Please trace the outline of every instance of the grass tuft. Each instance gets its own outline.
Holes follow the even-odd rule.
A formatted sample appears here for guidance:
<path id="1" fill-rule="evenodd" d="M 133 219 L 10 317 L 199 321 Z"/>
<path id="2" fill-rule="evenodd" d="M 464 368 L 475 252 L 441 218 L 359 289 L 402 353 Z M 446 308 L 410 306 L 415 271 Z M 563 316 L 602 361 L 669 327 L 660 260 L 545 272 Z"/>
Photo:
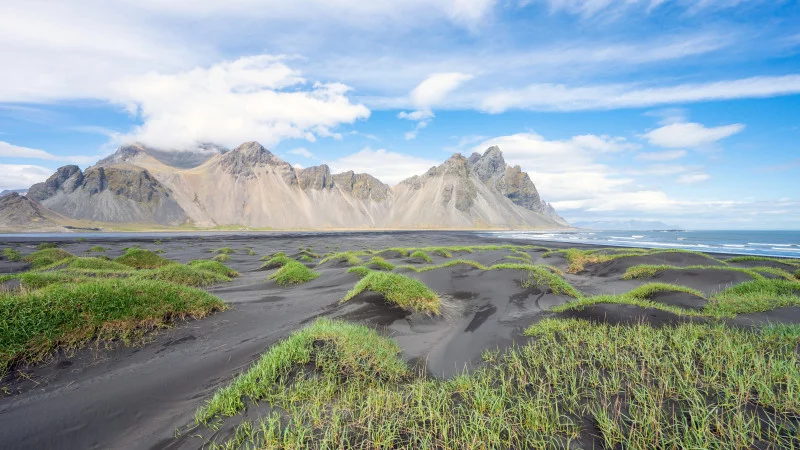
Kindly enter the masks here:
<path id="1" fill-rule="evenodd" d="M 205 260 L 192 260 L 187 265 L 196 269 L 201 270 L 212 272 L 223 276 L 231 278 L 239 276 L 238 272 L 234 270 L 229 268 L 223 264 L 217 261 Z"/>
<path id="2" fill-rule="evenodd" d="M 22 254 L 21 256 L 20 252 L 15 249 L 11 248 L 5 248 L 3 251 L 2 255 L 7 259 L 10 261 L 20 261 L 22 258 Z"/>
<path id="3" fill-rule="evenodd" d="M 164 266 L 170 264 L 175 264 L 175 262 L 164 258 L 149 250 L 136 247 L 131 247 L 123 255 L 115 259 L 116 262 L 138 269 L 152 269 Z"/>
<path id="4" fill-rule="evenodd" d="M 261 266 L 261 269 L 270 269 L 284 266 L 288 263 L 294 261 L 283 253 L 277 253 Z"/>
<path id="5" fill-rule="evenodd" d="M 36 249 L 38 250 L 53 249 L 58 247 L 58 244 L 54 243 L 48 243 L 44 242 L 37 245 Z"/>
<path id="6" fill-rule="evenodd" d="M 431 258 L 424 251 L 420 250 L 416 250 L 409 255 L 410 258 L 415 259 L 420 259 L 429 263 L 432 262 Z"/>
<path id="7" fill-rule="evenodd" d="M 34 269 L 38 269 L 53 265 L 54 264 L 74 256 L 70 253 L 62 249 L 56 248 L 45 248 L 47 249 L 38 250 L 23 258 L 23 261 L 30 263 Z"/>
<path id="8" fill-rule="evenodd" d="M 373 256 L 367 264 L 371 266 L 380 270 L 391 271 L 395 269 L 395 265 L 387 261 L 383 258 L 379 256 Z"/>
<path id="9" fill-rule="evenodd" d="M 347 273 L 351 273 L 356 274 L 359 278 L 363 278 L 364 277 L 371 272 L 373 271 L 367 267 L 363 266 L 354 266 L 356 267 L 352 267 L 348 268 Z"/>
<path id="10" fill-rule="evenodd" d="M 217 262 L 226 262 L 230 260 L 230 258 L 229 254 L 223 253 L 217 255 L 210 259 Z"/>
<path id="11" fill-rule="evenodd" d="M 274 273 L 269 276 L 269 278 L 275 280 L 278 285 L 282 287 L 304 283 L 318 278 L 320 274 L 310 269 L 306 266 L 298 261 L 290 260 Z"/>
<path id="12" fill-rule="evenodd" d="M 229 247 L 222 247 L 224 248 L 220 248 L 213 250 L 212 249 L 212 253 L 223 254 L 227 254 L 225 255 L 231 254 L 235 254 L 236 252 L 235 250 Z"/>
<path id="13" fill-rule="evenodd" d="M 94 246 L 89 249 L 88 252 L 98 253 L 102 253 L 106 252 L 106 248 L 98 245 L 99 246 Z"/>
<path id="14" fill-rule="evenodd" d="M 345 296 L 341 301 L 345 302 L 362 292 L 369 291 L 381 294 L 389 302 L 408 310 L 434 314 L 440 314 L 440 300 L 437 294 L 420 281 L 401 274 L 371 271 L 364 276 Z"/>

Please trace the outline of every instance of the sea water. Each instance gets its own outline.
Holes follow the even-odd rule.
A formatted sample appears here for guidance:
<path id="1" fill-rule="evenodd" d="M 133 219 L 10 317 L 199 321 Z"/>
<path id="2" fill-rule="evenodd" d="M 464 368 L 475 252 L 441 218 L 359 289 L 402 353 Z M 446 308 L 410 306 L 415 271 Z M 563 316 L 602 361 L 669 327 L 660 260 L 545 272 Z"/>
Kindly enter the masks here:
<path id="1" fill-rule="evenodd" d="M 800 231 L 716 230 L 656 231 L 597 231 L 580 231 L 550 232 L 528 232 L 514 231 L 481 233 L 481 235 L 501 238 L 589 244 L 611 246 L 655 248 L 673 248 L 715 253 L 727 253 L 800 258 Z"/>

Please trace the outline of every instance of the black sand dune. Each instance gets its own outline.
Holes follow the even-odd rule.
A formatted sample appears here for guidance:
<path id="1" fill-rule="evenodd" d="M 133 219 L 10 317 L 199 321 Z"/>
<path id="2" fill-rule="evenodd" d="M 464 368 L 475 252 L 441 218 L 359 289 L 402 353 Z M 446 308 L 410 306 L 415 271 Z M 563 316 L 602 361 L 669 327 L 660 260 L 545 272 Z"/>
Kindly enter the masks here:
<path id="1" fill-rule="evenodd" d="M 662 291 L 656 293 L 649 297 L 649 300 L 662 304 L 672 306 L 688 309 L 702 309 L 707 304 L 707 300 L 687 292 L 673 291 Z"/>
<path id="2" fill-rule="evenodd" d="M 624 274 L 628 268 L 638 265 L 668 265 L 681 267 L 697 265 L 715 266 L 722 264 L 715 260 L 698 254 L 679 252 L 666 252 L 650 255 L 633 256 L 615 259 L 604 263 L 590 264 L 586 265 L 586 270 L 590 275 L 598 277 L 618 277 Z"/>
<path id="3" fill-rule="evenodd" d="M 470 233 L 400 232 L 396 233 L 309 233 L 262 235 L 207 235 L 187 237 L 144 236 L 133 239 L 91 239 L 85 242 L 64 239 L 61 246 L 77 255 L 84 255 L 92 246 L 103 246 L 107 257 L 121 256 L 124 248 L 137 244 L 145 248 L 164 250 L 163 256 L 182 262 L 213 257 L 215 248 L 229 247 L 235 250 L 225 264 L 242 274 L 232 282 L 216 285 L 209 290 L 231 305 L 231 310 L 156 333 L 148 344 L 136 347 L 90 348 L 58 355 L 45 364 L 13 371 L 3 382 L 9 393 L 0 399 L 0 448 L 199 448 L 201 440 L 174 440 L 175 428 L 191 422 L 194 411 L 219 388 L 226 385 L 274 343 L 321 316 L 368 324 L 400 343 L 405 359 L 425 368 L 430 376 L 448 377 L 479 365 L 483 351 L 526 341 L 521 335 L 526 326 L 553 315 L 548 309 L 572 300 L 539 287 L 522 288 L 526 273 L 518 270 L 484 271 L 463 265 L 418 273 L 406 269 L 401 272 L 421 281 L 442 296 L 442 316 L 432 317 L 387 305 L 381 296 L 367 291 L 342 304 L 338 302 L 359 278 L 346 272 L 350 265 L 333 261 L 313 268 L 322 276 L 305 284 L 284 289 L 266 277 L 272 272 L 260 270 L 260 257 L 281 251 L 298 256 L 300 247 L 312 246 L 315 253 L 344 250 L 375 249 L 401 246 L 480 245 L 499 243 Z M 585 295 L 620 294 L 647 282 L 660 281 L 685 285 L 709 294 L 751 278 L 743 273 L 715 270 L 671 270 L 658 274 L 654 280 L 619 280 L 626 268 L 638 264 L 707 265 L 715 262 L 692 254 L 678 253 L 621 259 L 608 264 L 587 267 L 586 272 L 564 278 Z M 599 304 L 555 315 L 611 323 L 647 323 L 656 326 L 699 320 L 658 310 L 627 305 Z M 799 323 L 799 308 L 784 308 L 770 312 L 741 316 L 734 321 L 741 326 L 770 322 Z M 702 308 L 705 300 L 688 294 L 669 292 L 653 295 L 652 301 L 687 308 Z M 453 258 L 471 259 L 486 265 L 509 261 L 507 250 L 454 254 Z M 534 261 L 566 268 L 563 256 L 541 258 L 542 251 L 528 250 Z M 394 264 L 422 264 L 420 260 L 386 252 L 382 256 Z M 0 260 L 0 273 L 23 271 L 23 265 Z M 38 242 L 19 240 L 23 254 L 31 253 Z M 449 259 L 428 252 L 435 264 Z M 551 244 L 555 248 L 565 248 L 566 244 Z"/>

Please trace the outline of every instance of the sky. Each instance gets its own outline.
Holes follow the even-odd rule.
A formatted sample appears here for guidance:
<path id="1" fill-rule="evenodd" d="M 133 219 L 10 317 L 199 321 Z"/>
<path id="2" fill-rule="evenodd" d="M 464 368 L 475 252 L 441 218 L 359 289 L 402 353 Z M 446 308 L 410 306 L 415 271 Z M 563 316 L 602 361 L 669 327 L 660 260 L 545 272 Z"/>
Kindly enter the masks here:
<path id="1" fill-rule="evenodd" d="M 0 3 L 0 142 L 0 189 L 27 188 L 68 163 L 86 168 L 124 143 L 139 142 L 162 149 L 186 150 L 208 141 L 231 148 L 256 139 L 286 161 L 304 167 L 326 163 L 335 171 L 369 172 L 390 185 L 427 170 L 457 151 L 467 156 L 498 144 L 508 162 L 528 172 L 542 195 L 566 220 L 655 220 L 695 229 L 800 229 L 800 2 L 773 0 L 344 0 L 171 0 L 29 0 Z"/>

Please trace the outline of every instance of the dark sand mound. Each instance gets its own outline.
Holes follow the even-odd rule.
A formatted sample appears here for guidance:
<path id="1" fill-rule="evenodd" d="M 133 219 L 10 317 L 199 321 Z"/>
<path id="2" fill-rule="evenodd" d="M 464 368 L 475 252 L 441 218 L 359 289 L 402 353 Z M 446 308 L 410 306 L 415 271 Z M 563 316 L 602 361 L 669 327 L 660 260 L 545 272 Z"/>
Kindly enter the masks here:
<path id="1" fill-rule="evenodd" d="M 717 261 L 701 255 L 691 253 L 679 252 L 667 252 L 651 255 L 632 256 L 619 258 L 604 263 L 592 264 L 586 265 L 586 271 L 592 276 L 602 277 L 621 276 L 629 268 L 638 265 L 669 265 L 683 267 L 687 266 L 700 265 L 713 266 L 722 264 Z"/>
<path id="2" fill-rule="evenodd" d="M 677 315 L 672 313 L 652 308 L 645 308 L 633 305 L 600 303 L 586 306 L 581 309 L 574 309 L 560 313 L 555 317 L 564 318 L 575 318 L 593 321 L 599 323 L 606 323 L 614 325 L 619 324 L 635 324 L 644 323 L 656 327 L 679 324 L 689 322 L 704 322 L 706 319 L 694 317 Z"/>
<path id="3" fill-rule="evenodd" d="M 700 291 L 707 295 L 713 294 L 733 285 L 752 280 L 751 276 L 745 273 L 731 270 L 703 269 L 672 269 L 657 273 L 652 279 L 668 283 L 686 286 Z"/>
<path id="4" fill-rule="evenodd" d="M 13 261 L 3 260 L 0 266 L 0 274 L 15 273 L 22 272 L 31 268 L 31 264 L 23 261 Z"/>
<path id="5" fill-rule="evenodd" d="M 798 268 L 797 266 L 790 264 L 782 263 L 774 261 L 739 261 L 737 262 L 729 262 L 728 264 L 734 267 L 749 268 L 768 267 L 780 269 L 788 271 L 790 273 L 794 273 Z"/>
<path id="6" fill-rule="evenodd" d="M 689 309 L 701 309 L 706 305 L 707 300 L 687 292 L 671 291 L 662 291 L 656 293 L 649 297 L 650 300 L 662 304 Z"/>

